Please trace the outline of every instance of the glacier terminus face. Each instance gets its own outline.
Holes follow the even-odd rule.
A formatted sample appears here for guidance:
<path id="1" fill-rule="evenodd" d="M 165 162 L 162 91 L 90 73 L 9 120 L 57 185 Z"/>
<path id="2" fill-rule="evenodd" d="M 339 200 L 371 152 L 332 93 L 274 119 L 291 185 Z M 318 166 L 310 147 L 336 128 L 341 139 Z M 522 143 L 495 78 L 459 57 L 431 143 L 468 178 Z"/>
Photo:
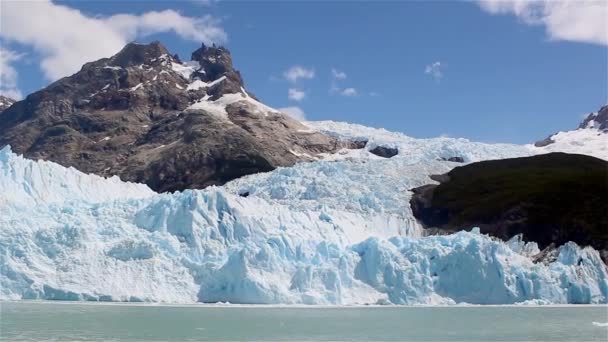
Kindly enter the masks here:
<path id="1" fill-rule="evenodd" d="M 539 252 L 536 244 L 523 242 L 519 236 L 505 242 L 478 233 L 475 229 L 444 236 L 426 236 L 409 209 L 410 189 L 432 182 L 428 175 L 444 173 L 460 164 L 443 160 L 457 156 L 467 162 L 537 154 L 528 146 L 477 143 L 453 138 L 416 139 L 397 133 L 354 125 L 329 122 L 310 123 L 310 127 L 341 138 L 365 138 L 369 143 L 361 150 L 345 150 L 314 161 L 238 179 L 220 187 L 159 194 L 142 185 L 89 175 L 48 162 L 27 160 L 5 148 L 0 153 L 0 300 L 38 299 L 182 303 L 307 304 L 421 304 L 608 303 L 608 272 L 597 251 L 568 243 L 558 248 L 552 260 L 534 263 L 531 256 Z M 379 145 L 397 147 L 400 154 L 389 159 L 370 154 L 367 150 Z"/>

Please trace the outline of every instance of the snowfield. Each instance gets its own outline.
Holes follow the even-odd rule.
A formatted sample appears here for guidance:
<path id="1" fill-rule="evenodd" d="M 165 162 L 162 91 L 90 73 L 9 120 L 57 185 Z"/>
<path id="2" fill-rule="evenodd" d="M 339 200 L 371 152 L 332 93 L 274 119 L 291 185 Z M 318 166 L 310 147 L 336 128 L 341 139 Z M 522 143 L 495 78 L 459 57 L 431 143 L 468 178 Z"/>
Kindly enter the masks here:
<path id="1" fill-rule="evenodd" d="M 558 248 L 554 262 L 534 264 L 530 257 L 539 251 L 535 243 L 524 243 L 519 236 L 505 243 L 473 231 L 444 236 L 423 236 L 421 228 L 409 209 L 410 189 L 431 182 L 429 174 L 445 173 L 459 164 L 440 159 L 461 156 L 465 162 L 532 155 L 539 152 L 527 146 L 477 143 L 453 138 L 416 139 L 397 133 L 344 123 L 318 122 L 307 125 L 335 136 L 370 140 L 363 150 L 345 150 L 316 161 L 242 178 L 219 187 L 157 195 L 145 186 L 89 175 L 51 163 L 24 159 L 5 148 L 0 151 L 0 300 L 39 299 L 163 302 L 167 303 L 220 302 L 255 304 L 414 304 L 608 303 L 608 272 L 597 251 L 570 243 Z M 377 145 L 398 147 L 400 154 L 388 160 L 367 152 Z"/>
<path id="2" fill-rule="evenodd" d="M 536 147 L 533 145 L 527 145 L 533 152 L 538 153 L 561 152 L 591 155 L 601 159 L 608 160 L 608 133 L 592 127 L 588 127 L 564 132 L 559 132 L 551 136 L 553 143 L 543 147 Z"/>

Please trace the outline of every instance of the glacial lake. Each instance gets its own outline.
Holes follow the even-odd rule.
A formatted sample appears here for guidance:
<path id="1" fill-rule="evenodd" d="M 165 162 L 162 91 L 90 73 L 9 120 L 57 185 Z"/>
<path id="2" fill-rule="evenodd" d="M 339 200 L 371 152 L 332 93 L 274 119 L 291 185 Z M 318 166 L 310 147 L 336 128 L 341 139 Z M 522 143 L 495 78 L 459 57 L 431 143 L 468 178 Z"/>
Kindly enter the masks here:
<path id="1" fill-rule="evenodd" d="M 38 341 L 42 340 L 63 341 L 261 341 L 400 341 L 408 340 L 428 341 L 606 341 L 608 337 L 608 306 L 474 306 L 428 307 L 303 307 L 188 305 L 184 306 L 51 302 L 0 302 L 0 341 Z"/>

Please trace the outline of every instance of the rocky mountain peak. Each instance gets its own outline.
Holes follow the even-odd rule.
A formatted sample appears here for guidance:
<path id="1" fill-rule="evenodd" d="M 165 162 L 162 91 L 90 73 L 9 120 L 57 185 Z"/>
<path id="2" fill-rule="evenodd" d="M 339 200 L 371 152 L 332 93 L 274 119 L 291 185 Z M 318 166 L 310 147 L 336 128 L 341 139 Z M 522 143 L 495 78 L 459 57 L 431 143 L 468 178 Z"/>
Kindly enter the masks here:
<path id="1" fill-rule="evenodd" d="M 244 83 L 239 71 L 234 69 L 231 54 L 227 48 L 213 45 L 209 47 L 203 43 L 200 48 L 196 50 L 192 53 L 191 60 L 200 64 L 200 69 L 194 72 L 192 76 L 193 79 L 199 79 L 205 82 L 211 82 L 222 78 L 222 82 L 216 88 L 211 90 L 210 95 L 217 98 L 224 94 L 235 93 L 241 92 L 244 87 Z"/>
<path id="2" fill-rule="evenodd" d="M 16 102 L 17 101 L 13 99 L 2 95 L 0 95 L 0 112 L 4 111 L 6 109 Z"/>
<path id="3" fill-rule="evenodd" d="M 599 111 L 594 113 L 590 113 L 586 118 L 579 126 L 579 128 L 595 128 L 608 133 L 608 105 L 604 105 L 606 106 L 601 107 Z"/>
<path id="4" fill-rule="evenodd" d="M 324 134 L 312 131 L 301 123 L 263 104 L 245 89 L 240 73 L 234 69 L 230 53 L 227 48 L 203 45 L 193 53 L 191 61 L 183 62 L 176 58 L 159 42 L 148 44 L 130 43 L 114 56 L 87 63 L 76 74 L 60 79 L 47 87 L 30 95 L 0 113 L 0 148 L 7 145 L 29 158 L 49 160 L 87 172 L 105 176 L 118 175 L 124 180 L 146 183 L 156 191 L 173 191 L 224 183 L 247 174 L 269 171 L 279 166 L 289 166 L 299 161 L 316 159 L 318 154 L 335 152 L 343 146 L 341 142 Z"/>
<path id="5" fill-rule="evenodd" d="M 601 107 L 598 112 L 590 113 L 583 121 L 576 130 L 572 130 L 565 132 L 561 132 L 555 133 L 542 140 L 539 140 L 533 144 L 537 147 L 545 147 L 554 144 L 557 138 L 561 136 L 564 137 L 564 134 L 569 135 L 569 139 L 589 140 L 589 137 L 594 136 L 599 138 L 592 138 L 592 140 L 600 139 L 605 139 L 604 136 L 608 131 L 608 105 Z M 577 144 L 581 144 L 580 140 Z"/>
<path id="6" fill-rule="evenodd" d="M 155 41 L 149 44 L 141 44 L 133 42 L 128 44 L 120 51 L 117 54 L 110 58 L 110 65 L 121 67 L 126 67 L 147 64 L 151 64 L 156 60 L 162 56 L 169 55 L 169 51 L 158 41 Z"/>
<path id="7" fill-rule="evenodd" d="M 208 78 L 216 78 L 226 73 L 226 72 L 235 71 L 233 67 L 232 58 L 229 50 L 224 47 L 208 46 L 203 43 L 199 49 L 195 50 L 192 54 L 191 60 L 198 62 L 205 71 Z"/>

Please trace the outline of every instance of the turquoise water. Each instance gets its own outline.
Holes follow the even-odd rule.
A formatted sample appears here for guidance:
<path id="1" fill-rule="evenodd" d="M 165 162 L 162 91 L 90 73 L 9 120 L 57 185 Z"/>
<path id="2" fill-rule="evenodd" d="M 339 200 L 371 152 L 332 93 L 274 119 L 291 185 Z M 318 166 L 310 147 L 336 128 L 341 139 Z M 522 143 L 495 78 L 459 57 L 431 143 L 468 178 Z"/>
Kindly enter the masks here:
<path id="1" fill-rule="evenodd" d="M 336 307 L 322 308 L 300 307 L 273 307 L 237 306 L 225 307 L 203 306 L 174 306 L 152 305 L 58 303 L 54 302 L 2 302 L 0 317 L 0 336 L 2 341 L 77 340 L 118 341 L 198 341 L 202 340 L 217 341 L 268 341 L 334 341 L 338 340 L 359 341 L 401 341 L 405 340 L 436 341 L 606 341 L 608 337 L 608 327 L 600 325 L 608 321 L 608 306 L 518 307 L 511 306 L 467 307 L 360 307 L 354 308 Z"/>

